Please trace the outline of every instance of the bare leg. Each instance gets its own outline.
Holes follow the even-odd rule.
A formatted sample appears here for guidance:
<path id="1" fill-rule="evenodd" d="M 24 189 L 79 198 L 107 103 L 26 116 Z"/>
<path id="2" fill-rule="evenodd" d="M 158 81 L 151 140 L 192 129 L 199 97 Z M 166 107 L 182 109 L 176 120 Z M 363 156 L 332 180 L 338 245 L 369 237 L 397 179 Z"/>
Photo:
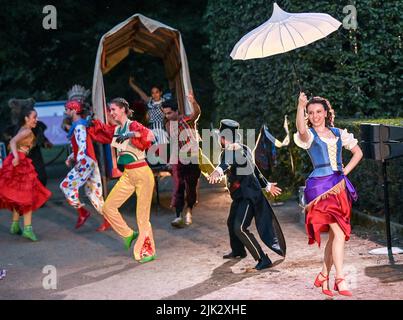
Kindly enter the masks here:
<path id="1" fill-rule="evenodd" d="M 32 241 L 38 241 L 38 239 L 33 231 L 32 226 L 32 211 L 28 212 L 29 213 L 24 214 L 24 230 L 22 234 L 22 236 Z"/>
<path id="2" fill-rule="evenodd" d="M 19 214 L 16 210 L 13 210 L 12 219 L 13 222 L 18 222 L 19 220 L 20 215 Z"/>
<path id="3" fill-rule="evenodd" d="M 334 234 L 334 237 L 332 249 L 332 254 L 335 267 L 336 271 L 336 279 L 344 278 L 343 268 L 344 256 L 344 251 L 345 237 L 344 233 L 340 227 L 337 223 L 331 223 L 330 226 Z M 339 290 L 348 290 L 346 281 L 342 281 L 339 285 Z"/>
<path id="4" fill-rule="evenodd" d="M 333 263 L 332 251 L 334 236 L 332 229 L 330 229 L 329 232 L 329 236 L 325 249 L 324 256 L 324 260 L 322 269 L 322 273 L 325 277 L 328 276 L 331 270 Z M 325 290 L 329 290 L 328 282 L 326 281 L 322 283 L 322 288 Z M 324 277 L 321 275 L 319 275 L 319 280 L 324 280 Z"/>
<path id="5" fill-rule="evenodd" d="M 24 226 L 28 226 L 32 224 L 32 211 L 29 212 L 23 215 L 24 219 Z"/>
<path id="6" fill-rule="evenodd" d="M 10 233 L 12 234 L 19 235 L 22 233 L 21 229 L 19 225 L 19 220 L 20 216 L 18 212 L 15 210 L 13 210 L 12 217 L 12 223 L 10 229 Z"/>

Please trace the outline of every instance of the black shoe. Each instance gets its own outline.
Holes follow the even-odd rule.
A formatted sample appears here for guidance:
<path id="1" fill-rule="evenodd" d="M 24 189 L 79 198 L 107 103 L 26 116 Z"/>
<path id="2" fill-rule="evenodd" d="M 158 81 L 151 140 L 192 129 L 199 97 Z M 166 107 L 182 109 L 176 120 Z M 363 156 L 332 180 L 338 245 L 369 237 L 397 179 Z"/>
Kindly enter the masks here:
<path id="1" fill-rule="evenodd" d="M 246 257 L 247 256 L 246 252 L 239 254 L 235 254 L 237 253 L 230 252 L 230 253 L 223 256 L 223 259 L 242 259 Z"/>
<path id="2" fill-rule="evenodd" d="M 259 261 L 257 265 L 255 267 L 256 270 L 260 270 L 264 269 L 269 268 L 273 265 L 271 261 L 267 255 L 266 253 Z"/>

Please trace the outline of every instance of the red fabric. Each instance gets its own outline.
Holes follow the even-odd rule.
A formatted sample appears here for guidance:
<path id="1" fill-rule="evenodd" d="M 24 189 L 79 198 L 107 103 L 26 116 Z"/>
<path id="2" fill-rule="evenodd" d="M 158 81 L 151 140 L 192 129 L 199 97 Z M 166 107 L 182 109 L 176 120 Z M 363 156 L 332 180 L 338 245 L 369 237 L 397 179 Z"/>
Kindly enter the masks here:
<path id="1" fill-rule="evenodd" d="M 112 142 L 116 126 L 107 125 L 98 120 L 93 120 L 93 126 L 89 127 L 87 132 L 93 140 L 105 144 L 109 144 Z M 133 121 L 130 125 L 129 130 L 132 131 L 139 132 L 141 136 L 132 138 L 131 143 L 137 148 L 143 151 L 149 148 L 154 138 L 153 132 L 136 121 Z"/>
<path id="2" fill-rule="evenodd" d="M 77 114 L 81 113 L 83 110 L 83 104 L 79 101 L 75 100 L 71 100 L 67 102 L 65 106 L 67 109 L 74 110 L 78 113 Z"/>
<path id="3" fill-rule="evenodd" d="M 151 256 L 154 254 L 154 250 L 153 250 L 150 238 L 147 236 L 144 241 L 143 246 L 140 253 L 140 258 Z"/>
<path id="4" fill-rule="evenodd" d="M 7 209 L 11 211 L 14 209 L 21 215 L 34 211 L 41 207 L 51 196 L 51 192 L 45 187 L 41 183 L 37 177 L 37 174 L 32 164 L 32 160 L 23 153 L 19 152 L 19 164 L 15 167 L 13 166 L 12 161 L 14 157 L 12 154 L 8 155 L 4 161 L 3 167 L 0 171 L 0 209 Z"/>
<path id="5" fill-rule="evenodd" d="M 87 127 L 87 132 L 91 139 L 97 142 L 104 144 L 109 144 L 112 142 L 114 133 L 116 126 L 105 124 L 100 121 L 96 119 L 92 121 L 92 125 L 88 129 Z"/>
<path id="6" fill-rule="evenodd" d="M 231 183 L 229 187 L 230 193 L 232 193 L 239 189 L 241 185 L 239 181 L 235 181 Z"/>
<path id="7" fill-rule="evenodd" d="M 134 137 L 131 139 L 131 143 L 137 148 L 142 151 L 146 150 L 147 149 L 151 146 L 153 139 L 154 141 L 154 136 L 151 130 L 142 125 L 138 122 L 134 121 L 130 124 L 129 129 L 131 131 L 140 133 L 141 137 Z"/>
<path id="8" fill-rule="evenodd" d="M 193 119 L 189 116 L 180 116 L 181 119 L 187 123 L 191 121 Z"/>
<path id="9" fill-rule="evenodd" d="M 190 130 L 192 130 L 188 122 L 192 118 L 184 116 L 180 116 L 178 120 L 178 148 L 179 150 L 191 141 L 191 138 L 195 138 L 192 135 L 193 132 Z M 179 139 L 181 134 L 184 130 L 186 131 L 187 129 L 186 141 Z"/>
<path id="10" fill-rule="evenodd" d="M 319 247 L 321 242 L 320 233 L 329 231 L 329 224 L 333 223 L 337 223 L 343 231 L 345 235 L 345 240 L 348 241 L 350 237 L 351 229 L 350 221 L 351 217 L 351 202 L 348 196 L 347 190 L 343 190 L 338 194 L 331 194 L 325 199 L 320 200 L 317 204 L 314 204 L 306 214 L 306 229 L 309 239 L 308 243 L 313 244 L 317 242 Z"/>
<path id="11" fill-rule="evenodd" d="M 140 162 L 131 163 L 133 164 L 128 164 L 124 165 L 124 168 L 127 169 L 133 169 L 142 167 L 147 166 L 148 166 L 147 162 L 145 161 L 138 161 Z"/>
<path id="12" fill-rule="evenodd" d="M 89 134 L 87 134 L 86 137 L 86 144 L 87 148 L 86 152 L 87 156 L 88 156 L 96 162 L 98 162 L 97 161 L 94 148 L 92 141 L 92 140 Z M 73 135 L 71 139 L 72 147 L 74 155 L 74 160 L 77 161 L 78 147 L 78 145 L 75 136 Z"/>

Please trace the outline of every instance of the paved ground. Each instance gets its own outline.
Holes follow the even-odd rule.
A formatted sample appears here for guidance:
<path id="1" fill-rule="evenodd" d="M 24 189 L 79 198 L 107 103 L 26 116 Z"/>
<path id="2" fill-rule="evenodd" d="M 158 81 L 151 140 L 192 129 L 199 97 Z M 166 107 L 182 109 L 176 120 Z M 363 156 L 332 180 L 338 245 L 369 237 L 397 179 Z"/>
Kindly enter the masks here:
<path id="1" fill-rule="evenodd" d="M 130 252 L 125 251 L 119 237 L 112 231 L 101 234 L 94 231 L 102 219 L 95 214 L 78 232 L 73 229 L 77 215 L 67 206 L 56 186 L 56 181 L 51 181 L 50 185 L 54 192 L 52 200 L 34 215 L 34 228 L 41 241 L 34 244 L 25 239 L 8 234 L 10 215 L 5 211 L 0 211 L 0 269 L 7 269 L 7 277 L 0 281 L 0 299 L 231 299 L 325 299 L 318 289 L 313 287 L 313 280 L 320 268 L 323 250 L 308 245 L 303 226 L 298 222 L 300 209 L 293 200 L 280 207 L 275 207 L 275 211 L 282 225 L 288 248 L 286 260 L 269 251 L 270 258 L 276 262 L 274 267 L 262 272 L 247 272 L 247 268 L 256 265 L 250 256 L 240 261 L 224 261 L 221 256 L 229 250 L 226 226 L 227 211 L 230 203 L 229 196 L 222 187 L 206 188 L 203 182 L 200 194 L 200 203 L 194 211 L 194 225 L 185 229 L 174 229 L 169 225 L 173 215 L 168 208 L 170 193 L 164 192 L 161 196 L 161 207 L 158 211 L 154 202 L 152 216 L 158 259 L 142 266 L 133 260 Z M 351 299 L 403 299 L 403 255 L 395 256 L 395 265 L 390 264 L 387 256 L 369 256 L 368 250 L 381 246 L 368 238 L 353 235 L 346 248 L 346 272 L 355 296 Z M 42 285 L 45 275 L 42 268 L 47 265 L 54 265 L 57 271 L 57 289 L 45 290 Z M 134 226 L 133 200 L 129 200 L 124 210 L 128 223 Z M 161 183 L 163 189 L 169 188 L 169 177 Z M 336 295 L 335 299 L 346 299 Z"/>

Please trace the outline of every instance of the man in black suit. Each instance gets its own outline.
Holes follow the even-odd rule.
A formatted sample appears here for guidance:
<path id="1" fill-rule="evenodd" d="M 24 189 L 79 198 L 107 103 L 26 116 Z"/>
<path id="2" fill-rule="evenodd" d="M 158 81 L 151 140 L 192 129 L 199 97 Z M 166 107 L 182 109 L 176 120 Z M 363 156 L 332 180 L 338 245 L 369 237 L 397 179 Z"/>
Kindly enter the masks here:
<path id="1" fill-rule="evenodd" d="M 233 202 L 232 202 L 227 223 L 230 239 L 231 252 L 222 258 L 227 259 L 246 258 L 246 248 L 257 262 L 255 269 L 259 270 L 271 267 L 272 263 L 268 256 L 263 251 L 260 245 L 253 234 L 248 229 L 254 217 L 259 235 L 262 241 L 271 249 L 275 252 L 284 257 L 286 251 L 284 238 L 281 229 L 270 205 L 263 193 L 262 186 L 273 195 L 279 195 L 282 190 L 275 185 L 277 184 L 264 181 L 255 164 L 250 149 L 246 146 L 240 143 L 239 126 L 238 122 L 228 119 L 223 119 L 220 125 L 220 142 L 223 150 L 220 156 L 220 163 L 209 177 L 209 183 L 218 183 L 226 174 L 228 187 Z"/>

